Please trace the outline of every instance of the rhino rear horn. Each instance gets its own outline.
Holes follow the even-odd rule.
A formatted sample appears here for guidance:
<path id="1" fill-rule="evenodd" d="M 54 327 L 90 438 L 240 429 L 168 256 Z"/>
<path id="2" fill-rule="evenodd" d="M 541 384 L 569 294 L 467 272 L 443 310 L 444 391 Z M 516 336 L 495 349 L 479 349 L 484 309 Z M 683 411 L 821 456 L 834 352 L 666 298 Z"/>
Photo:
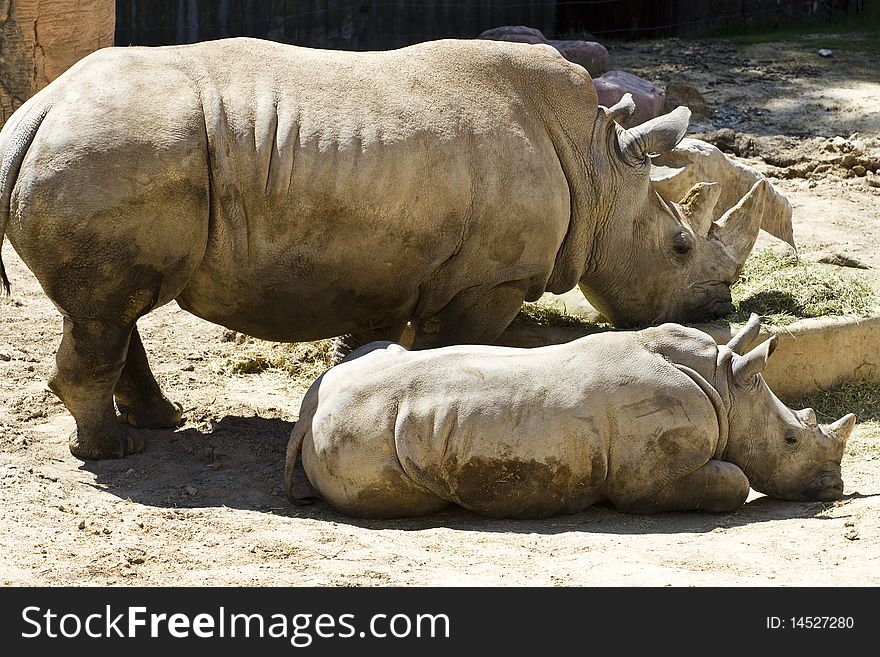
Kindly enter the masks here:
<path id="1" fill-rule="evenodd" d="M 735 379 L 741 382 L 750 380 L 765 369 L 769 356 L 776 350 L 778 338 L 774 335 L 754 349 L 746 354 L 738 357 L 734 359 L 732 367 L 732 374 Z"/>
<path id="2" fill-rule="evenodd" d="M 844 416 L 832 424 L 828 426 L 828 431 L 831 436 L 845 445 L 846 442 L 856 422 L 856 418 L 854 414 L 851 413 Z"/>
<path id="3" fill-rule="evenodd" d="M 731 339 L 726 346 L 733 352 L 737 354 L 741 354 L 744 348 L 748 346 L 758 335 L 760 330 L 760 316 L 753 312 L 746 323 Z"/>
<path id="4" fill-rule="evenodd" d="M 719 183 L 712 183 L 702 182 L 694 185 L 682 198 L 678 204 L 681 213 L 694 232 L 702 237 L 706 237 L 713 222 L 714 210 L 722 191 Z"/>
<path id="5" fill-rule="evenodd" d="M 759 232 L 765 203 L 771 188 L 769 183 L 765 178 L 756 182 L 741 200 L 710 227 L 709 236 L 719 240 L 737 267 L 737 275 L 751 252 Z"/>
<path id="6" fill-rule="evenodd" d="M 657 117 L 630 129 L 621 131 L 619 138 L 619 143 L 624 160 L 633 166 L 643 165 L 650 154 L 658 154 L 665 153 L 673 149 L 681 140 L 687 131 L 691 113 L 687 107 L 679 106 L 670 113 Z"/>

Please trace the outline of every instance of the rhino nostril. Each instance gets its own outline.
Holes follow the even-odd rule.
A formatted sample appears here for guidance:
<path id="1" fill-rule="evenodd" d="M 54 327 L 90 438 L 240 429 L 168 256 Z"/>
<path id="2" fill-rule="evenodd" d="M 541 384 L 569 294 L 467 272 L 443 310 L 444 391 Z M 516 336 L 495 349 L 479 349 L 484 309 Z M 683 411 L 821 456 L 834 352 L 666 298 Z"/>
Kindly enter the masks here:
<path id="1" fill-rule="evenodd" d="M 844 487 L 843 480 L 839 477 L 831 475 L 827 475 L 829 476 L 824 476 L 819 479 L 819 483 L 822 487 L 842 491 Z"/>

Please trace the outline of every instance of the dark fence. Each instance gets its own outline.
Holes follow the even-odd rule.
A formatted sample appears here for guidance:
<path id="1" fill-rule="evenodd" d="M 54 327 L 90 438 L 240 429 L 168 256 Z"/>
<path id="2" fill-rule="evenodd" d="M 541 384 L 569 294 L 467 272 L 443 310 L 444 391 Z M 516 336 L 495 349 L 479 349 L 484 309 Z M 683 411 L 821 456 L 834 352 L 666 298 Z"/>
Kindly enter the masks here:
<path id="1" fill-rule="evenodd" d="M 117 0 L 116 41 L 118 45 L 160 45 L 192 42 L 231 36 L 256 36 L 305 46 L 361 50 L 394 48 L 422 41 L 447 37 L 474 37 L 484 30 L 501 25 L 528 25 L 553 34 L 557 3 L 544 0 L 485 1 L 459 0 L 378 0 L 372 2 L 341 0 Z"/>
<path id="2" fill-rule="evenodd" d="M 443 37 L 474 37 L 484 30 L 503 25 L 526 25 L 540 29 L 549 37 L 576 38 L 586 31 L 598 38 L 674 35 L 705 36 L 725 26 L 747 25 L 807 17 L 822 17 L 859 11 L 864 0 L 373 0 L 117 0 L 116 41 L 118 45 L 161 45 L 193 42 L 230 36 L 254 36 L 307 46 L 359 50 L 392 48 Z"/>

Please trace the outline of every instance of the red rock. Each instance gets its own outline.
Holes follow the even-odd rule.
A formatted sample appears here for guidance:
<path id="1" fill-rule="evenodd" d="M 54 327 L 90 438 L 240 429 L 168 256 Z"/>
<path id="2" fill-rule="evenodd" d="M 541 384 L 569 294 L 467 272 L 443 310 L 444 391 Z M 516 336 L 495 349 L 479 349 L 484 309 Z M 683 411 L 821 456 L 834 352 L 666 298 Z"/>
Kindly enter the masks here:
<path id="1" fill-rule="evenodd" d="M 624 94 L 628 92 L 632 94 L 636 109 L 632 116 L 623 122 L 624 127 L 632 127 L 660 115 L 664 105 L 665 95 L 665 90 L 637 76 L 627 72 L 618 70 L 612 70 L 594 79 L 600 105 L 610 107 L 619 101 Z"/>
<path id="2" fill-rule="evenodd" d="M 610 68 L 611 61 L 609 52 L 604 46 L 596 42 L 579 40 L 559 41 L 550 40 L 548 43 L 556 48 L 566 59 L 582 66 L 594 77 L 603 73 Z"/>

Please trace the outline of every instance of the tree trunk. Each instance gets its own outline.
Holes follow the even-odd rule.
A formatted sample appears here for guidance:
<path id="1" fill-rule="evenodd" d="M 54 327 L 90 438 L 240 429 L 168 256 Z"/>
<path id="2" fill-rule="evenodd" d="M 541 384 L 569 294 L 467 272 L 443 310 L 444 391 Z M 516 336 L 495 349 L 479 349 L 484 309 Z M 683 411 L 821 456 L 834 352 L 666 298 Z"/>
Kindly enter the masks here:
<path id="1" fill-rule="evenodd" d="M 62 73 L 79 59 L 100 48 L 113 45 L 115 25 L 115 0 L 0 0 L 0 126 L 28 98 Z"/>

